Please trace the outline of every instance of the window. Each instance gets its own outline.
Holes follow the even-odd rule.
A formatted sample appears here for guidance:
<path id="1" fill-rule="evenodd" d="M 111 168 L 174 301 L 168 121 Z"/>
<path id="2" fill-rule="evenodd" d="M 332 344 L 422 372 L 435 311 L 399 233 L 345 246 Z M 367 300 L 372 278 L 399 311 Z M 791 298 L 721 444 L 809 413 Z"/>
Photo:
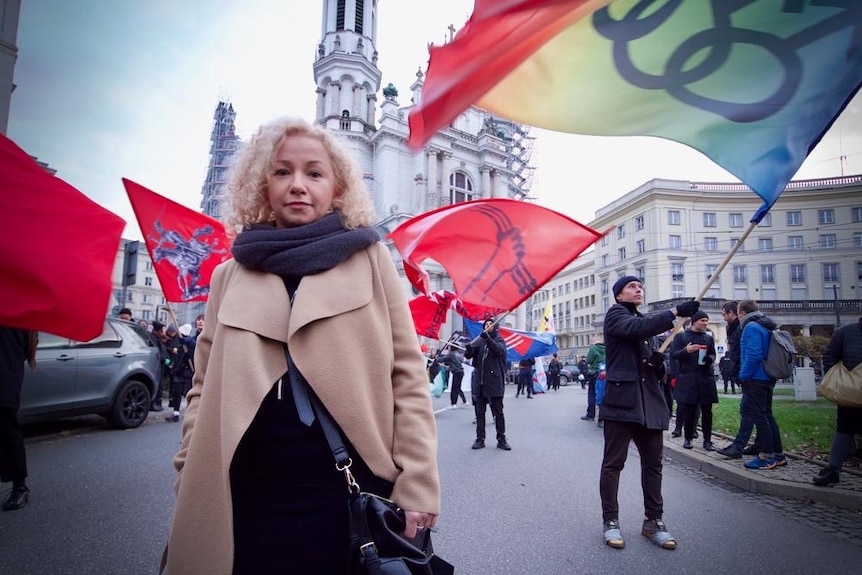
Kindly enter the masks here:
<path id="1" fill-rule="evenodd" d="M 640 239 L 642 240 L 638 240 L 636 244 L 637 248 L 637 253 L 644 253 L 645 251 L 645 240 Z M 862 236 L 862 234 L 859 235 Z"/>
<path id="2" fill-rule="evenodd" d="M 668 210 L 668 225 L 680 225 L 681 221 L 680 210 Z"/>
<path id="3" fill-rule="evenodd" d="M 734 228 L 739 228 L 743 227 L 743 213 L 729 213 L 729 227 Z"/>
<path id="4" fill-rule="evenodd" d="M 761 251 L 773 251 L 773 242 L 772 238 L 759 238 L 758 243 L 758 249 Z"/>
<path id="5" fill-rule="evenodd" d="M 146 261 L 145 264 L 145 271 L 153 271 L 153 265 L 151 261 Z"/>
<path id="6" fill-rule="evenodd" d="M 153 283 L 152 282 L 152 277 L 150 276 L 146 277 L 145 278 L 145 286 L 152 287 Z"/>
<path id="7" fill-rule="evenodd" d="M 804 245 L 803 236 L 788 236 L 788 250 L 804 250 Z"/>
<path id="8" fill-rule="evenodd" d="M 619 261 L 622 261 L 626 259 L 626 251 L 625 247 L 623 247 L 618 249 L 618 257 Z"/>
<path id="9" fill-rule="evenodd" d="M 862 248 L 862 232 L 854 232 L 853 241 L 853 246 L 857 248 Z"/>
<path id="10" fill-rule="evenodd" d="M 608 254 L 603 254 L 601 257 L 601 264 L 604 268 L 605 267 L 609 265 L 609 258 Z"/>
<path id="11" fill-rule="evenodd" d="M 856 266 L 857 278 L 858 280 L 862 280 L 862 262 L 856 262 Z"/>
<path id="12" fill-rule="evenodd" d="M 747 265 L 733 265 L 733 275 L 735 283 L 747 283 Z"/>
<path id="13" fill-rule="evenodd" d="M 142 303 L 149 304 L 147 303 L 151 303 L 151 295 L 149 294 L 144 294 L 143 296 Z"/>
<path id="14" fill-rule="evenodd" d="M 684 285 L 681 283 L 673 283 L 671 289 L 671 298 L 680 298 L 685 297 L 684 289 Z"/>
<path id="15" fill-rule="evenodd" d="M 760 265 L 761 277 L 761 283 L 765 283 L 770 284 L 775 283 L 775 266 L 770 264 L 768 265 Z"/>
<path id="16" fill-rule="evenodd" d="M 451 203 L 454 204 L 470 201 L 476 199 L 474 189 L 471 181 L 467 175 L 462 172 L 454 172 L 449 177 L 449 183 L 450 187 L 449 194 Z"/>
<path id="17" fill-rule="evenodd" d="M 639 231 L 644 229 L 644 216 L 640 215 L 635 218 L 635 227 L 636 231 Z"/>
<path id="18" fill-rule="evenodd" d="M 823 279 L 824 282 L 839 282 L 839 263 L 822 263 Z"/>
<path id="19" fill-rule="evenodd" d="M 739 243 L 739 238 L 735 238 L 733 237 L 731 238 L 730 239 L 730 247 L 731 249 Z M 745 251 L 745 246 L 743 241 L 739 246 L 738 251 L 741 252 Z"/>
<path id="20" fill-rule="evenodd" d="M 771 212 L 767 212 L 762 219 L 758 225 L 758 227 L 762 228 L 765 227 L 771 227 L 772 225 L 772 214 Z"/>
<path id="21" fill-rule="evenodd" d="M 671 267 L 672 281 L 677 282 L 681 282 L 684 278 L 684 264 L 677 262 L 672 262 Z"/>
<path id="22" fill-rule="evenodd" d="M 603 246 L 607 246 L 608 242 L 608 237 L 607 235 L 603 235 L 601 241 L 601 245 Z"/>
<path id="23" fill-rule="evenodd" d="M 820 236 L 819 244 L 821 249 L 835 249 L 837 246 L 837 238 L 835 234 L 824 234 Z"/>
<path id="24" fill-rule="evenodd" d="M 126 297 L 126 302 L 134 302 L 134 293 L 130 291 L 128 291 Z"/>
<path id="25" fill-rule="evenodd" d="M 625 228 L 625 224 L 619 224 L 617 227 L 617 238 L 620 239 L 624 238 L 626 234 Z"/>
<path id="26" fill-rule="evenodd" d="M 792 283 L 805 283 L 805 264 L 790 264 L 790 279 Z"/>
<path id="27" fill-rule="evenodd" d="M 608 294 L 609 291 L 608 286 L 608 280 L 606 279 L 602 279 L 600 285 L 600 292 L 603 296 L 604 295 Z"/>
<path id="28" fill-rule="evenodd" d="M 799 211 L 788 211 L 786 215 L 787 217 L 787 226 L 802 226 L 802 213 Z"/>
<path id="29" fill-rule="evenodd" d="M 678 250 L 682 248 L 682 243 L 680 235 L 669 235 L 669 248 Z"/>
<path id="30" fill-rule="evenodd" d="M 777 290 L 773 287 L 761 287 L 761 300 L 777 300 Z"/>
<path id="31" fill-rule="evenodd" d="M 852 222 L 854 223 L 858 223 L 862 222 L 862 207 L 853 207 L 852 210 Z"/>
<path id="32" fill-rule="evenodd" d="M 823 209 L 818 211 L 818 222 L 822 225 L 827 224 L 831 224 L 835 223 L 834 218 L 834 209 Z"/>
<path id="33" fill-rule="evenodd" d="M 706 279 L 708 280 L 714 276 L 718 269 L 718 264 L 706 264 L 705 268 L 706 270 Z M 714 283 L 719 282 L 717 278 Z"/>
<path id="34" fill-rule="evenodd" d="M 795 287 L 791 289 L 791 300 L 798 301 L 803 301 L 808 299 L 808 292 L 807 287 Z"/>
<path id="35" fill-rule="evenodd" d="M 738 285 L 734 287 L 733 294 L 733 299 L 740 300 L 744 299 L 748 299 L 748 290 L 747 286 Z"/>
<path id="36" fill-rule="evenodd" d="M 703 213 L 703 223 L 704 227 L 717 227 L 717 219 L 715 213 Z"/>
<path id="37" fill-rule="evenodd" d="M 642 283 L 645 281 L 645 267 L 637 267 L 636 266 L 634 275 L 640 279 Z"/>
<path id="38" fill-rule="evenodd" d="M 704 237 L 704 247 L 705 251 L 712 252 L 718 252 L 718 242 L 716 237 Z"/>

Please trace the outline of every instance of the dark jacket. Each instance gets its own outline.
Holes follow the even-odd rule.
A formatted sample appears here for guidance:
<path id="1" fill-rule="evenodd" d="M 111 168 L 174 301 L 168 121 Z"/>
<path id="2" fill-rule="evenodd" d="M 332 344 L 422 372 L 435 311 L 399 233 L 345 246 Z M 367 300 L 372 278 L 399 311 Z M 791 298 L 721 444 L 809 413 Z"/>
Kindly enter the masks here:
<path id="1" fill-rule="evenodd" d="M 659 381 L 664 375 L 664 363 L 660 361 L 656 368 L 647 363 L 654 349 L 652 338 L 672 328 L 674 317 L 672 312 L 666 311 L 647 317 L 638 312 L 633 304 L 617 303 L 607 311 L 604 321 L 604 337 L 607 355 L 607 381 L 600 414 L 601 419 L 625 421 L 639 423 L 649 429 L 667 429 L 669 421 L 669 410 Z"/>
<path id="2" fill-rule="evenodd" d="M 730 363 L 729 368 L 729 377 L 738 381 L 740 366 L 740 345 L 741 331 L 738 318 L 731 322 L 727 324 L 727 343 L 728 349 L 726 355 L 729 359 Z"/>
<path id="3" fill-rule="evenodd" d="M 697 332 L 689 328 L 675 336 L 672 342 L 669 354 L 673 361 L 677 363 L 676 383 L 674 390 L 674 397 L 678 403 L 683 403 L 701 405 L 718 402 L 718 397 L 713 370 L 716 353 L 713 337 L 705 332 Z M 707 346 L 705 362 L 702 366 L 698 362 L 699 353 L 688 353 L 684 348 L 690 343 Z"/>
<path id="4" fill-rule="evenodd" d="M 764 315 L 759 311 L 748 313 L 739 325 L 742 333 L 740 340 L 740 367 L 739 382 L 756 381 L 775 381 L 766 372 L 763 366 L 763 361 L 767 356 L 771 334 L 771 330 L 777 327 L 774 321 Z"/>
<path id="5" fill-rule="evenodd" d="M 487 397 L 502 397 L 504 393 L 504 383 L 507 349 L 504 341 L 495 328 L 490 332 L 484 333 L 476 343 L 467 345 L 465 357 L 472 360 L 472 364 L 475 370 L 472 388 L 473 395 Z"/>
<path id="6" fill-rule="evenodd" d="M 461 356 L 461 354 L 455 351 L 450 351 L 441 357 L 438 356 L 437 362 L 443 365 L 451 373 L 455 374 L 464 372 Z"/>
<path id="7" fill-rule="evenodd" d="M 851 370 L 862 362 L 862 318 L 857 323 L 845 325 L 837 329 L 833 335 L 823 354 L 823 369 L 824 373 L 839 361 L 842 361 L 847 369 Z"/>
<path id="8" fill-rule="evenodd" d="M 20 398 L 25 370 L 25 365 L 28 355 L 29 332 L 23 329 L 0 326 L 0 406 L 17 410 L 20 405 Z"/>
<path id="9" fill-rule="evenodd" d="M 178 379 L 191 381 L 195 371 L 194 366 L 194 358 L 196 343 L 196 337 L 187 336 L 179 338 L 180 344 L 178 355 L 177 363 L 173 370 L 173 377 Z"/>

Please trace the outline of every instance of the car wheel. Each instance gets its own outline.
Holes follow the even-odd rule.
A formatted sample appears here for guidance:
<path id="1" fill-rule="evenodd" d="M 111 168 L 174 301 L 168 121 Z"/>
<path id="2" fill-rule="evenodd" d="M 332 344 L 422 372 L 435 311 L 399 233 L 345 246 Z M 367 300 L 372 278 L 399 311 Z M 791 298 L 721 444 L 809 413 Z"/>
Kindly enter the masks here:
<path id="1" fill-rule="evenodd" d="M 107 417 L 109 424 L 116 428 L 121 429 L 135 428 L 141 425 L 148 415 L 151 404 L 151 398 L 149 390 L 143 382 L 135 380 L 128 380 L 122 384 L 109 413 Z"/>
<path id="2" fill-rule="evenodd" d="M 567 386 L 569 383 L 569 378 L 566 374 L 561 374 L 560 379 L 560 385 L 563 386 Z"/>

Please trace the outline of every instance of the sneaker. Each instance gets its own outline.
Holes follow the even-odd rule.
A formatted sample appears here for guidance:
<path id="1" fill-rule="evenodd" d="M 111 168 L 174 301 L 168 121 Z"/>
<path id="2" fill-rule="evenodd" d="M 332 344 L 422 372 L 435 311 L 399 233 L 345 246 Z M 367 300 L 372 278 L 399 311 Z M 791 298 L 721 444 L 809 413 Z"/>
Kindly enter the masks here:
<path id="1" fill-rule="evenodd" d="M 677 543 L 667 530 L 665 525 L 661 519 L 644 520 L 642 531 L 642 535 L 646 537 L 656 545 L 665 549 L 673 550 L 677 548 Z"/>
<path id="2" fill-rule="evenodd" d="M 742 454 L 745 455 L 751 456 L 752 455 L 758 455 L 760 452 L 759 448 L 755 445 L 748 445 L 742 450 Z"/>
<path id="3" fill-rule="evenodd" d="M 22 487 L 13 488 L 9 494 L 3 502 L 2 507 L 2 511 L 11 511 L 21 509 L 28 504 L 30 497 L 30 490 L 25 486 L 20 486 Z"/>
<path id="4" fill-rule="evenodd" d="M 625 543 L 622 537 L 618 520 L 608 520 L 603 522 L 603 536 L 606 545 L 616 549 L 624 549 Z"/>
<path id="5" fill-rule="evenodd" d="M 603 420 L 599 420 L 597 423 L 597 427 L 599 428 L 603 428 L 604 427 L 603 422 Z"/>
<path id="6" fill-rule="evenodd" d="M 180 416 L 179 418 L 179 414 L 173 414 L 165 417 L 165 420 L 169 422 L 179 422 Z"/>
<path id="7" fill-rule="evenodd" d="M 694 431 L 692 437 L 694 439 L 698 439 L 699 436 L 697 431 Z"/>
<path id="8" fill-rule="evenodd" d="M 788 465 L 787 464 L 787 459 L 785 455 L 775 455 L 774 459 L 776 463 L 776 467 L 780 467 Z"/>
<path id="9" fill-rule="evenodd" d="M 712 441 L 704 441 L 703 446 L 704 450 L 709 451 L 716 451 L 716 449 Z"/>
<path id="10" fill-rule="evenodd" d="M 485 447 L 485 443 L 483 439 L 476 439 L 472 446 L 472 449 L 477 450 L 477 449 L 481 449 Z"/>
<path id="11" fill-rule="evenodd" d="M 754 459 L 747 462 L 744 464 L 744 468 L 756 470 L 761 469 L 774 469 L 776 466 L 776 462 L 774 458 L 769 458 L 767 459 L 759 456 Z"/>
<path id="12" fill-rule="evenodd" d="M 595 419 L 592 417 L 590 417 L 586 415 L 580 417 L 580 419 L 586 421 L 592 421 Z"/>
<path id="13" fill-rule="evenodd" d="M 683 442 L 683 443 L 682 447 L 685 449 L 692 449 L 693 447 L 691 440 L 687 439 Z"/>
<path id="14" fill-rule="evenodd" d="M 505 438 L 497 441 L 497 448 L 503 450 L 507 451 L 511 451 L 512 449 L 511 445 L 509 444 Z"/>
<path id="15" fill-rule="evenodd" d="M 731 444 L 726 447 L 716 450 L 721 455 L 729 458 L 736 459 L 742 458 L 744 454 L 742 450 L 738 448 L 735 444 Z"/>
<path id="16" fill-rule="evenodd" d="M 829 486 L 834 484 L 839 483 L 839 476 L 838 472 L 828 468 L 824 468 L 819 472 L 818 476 L 814 477 L 812 481 L 815 485 L 822 486 Z"/>
<path id="17" fill-rule="evenodd" d="M 682 431 L 680 430 L 675 430 L 671 432 L 671 436 L 674 438 L 678 438 L 682 436 Z"/>

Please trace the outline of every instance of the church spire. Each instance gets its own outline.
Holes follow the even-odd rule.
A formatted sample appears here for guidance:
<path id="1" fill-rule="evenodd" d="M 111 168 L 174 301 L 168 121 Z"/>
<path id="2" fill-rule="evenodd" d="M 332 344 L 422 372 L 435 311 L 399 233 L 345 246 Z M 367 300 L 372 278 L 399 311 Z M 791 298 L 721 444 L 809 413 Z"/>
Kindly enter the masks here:
<path id="1" fill-rule="evenodd" d="M 322 34 L 313 68 L 317 94 L 316 122 L 332 130 L 364 132 L 368 127 L 375 128 L 376 95 L 380 88 L 381 73 L 377 65 L 376 37 L 377 33 L 377 0 L 323 0 Z"/>

